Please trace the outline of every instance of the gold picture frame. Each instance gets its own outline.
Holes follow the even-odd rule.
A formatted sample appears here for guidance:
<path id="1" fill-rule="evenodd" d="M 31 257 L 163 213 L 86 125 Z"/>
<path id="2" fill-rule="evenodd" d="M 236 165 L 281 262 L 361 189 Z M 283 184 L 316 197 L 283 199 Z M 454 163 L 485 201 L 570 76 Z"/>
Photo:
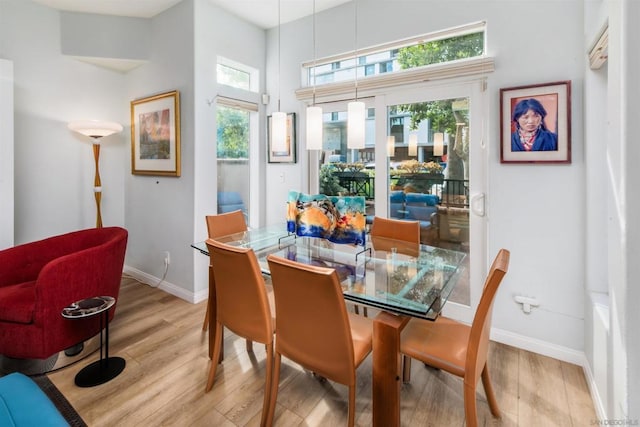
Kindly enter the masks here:
<path id="1" fill-rule="evenodd" d="M 168 176 L 179 177 L 181 161 L 180 156 L 180 98 L 178 90 L 167 92 L 131 101 L 131 162 L 132 174 L 137 175 Z"/>

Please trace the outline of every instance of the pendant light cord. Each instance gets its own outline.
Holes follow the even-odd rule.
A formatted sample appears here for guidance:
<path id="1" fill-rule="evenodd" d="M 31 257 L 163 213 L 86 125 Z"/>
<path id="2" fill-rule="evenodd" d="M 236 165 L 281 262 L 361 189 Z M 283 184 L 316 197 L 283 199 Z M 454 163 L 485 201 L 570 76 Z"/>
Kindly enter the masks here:
<path id="1" fill-rule="evenodd" d="M 357 55 L 358 49 L 358 21 L 357 17 L 358 9 L 358 4 L 357 0 L 354 0 L 354 5 L 355 9 L 354 16 L 355 14 L 354 22 L 355 20 L 354 30 L 355 34 L 354 38 L 355 42 L 354 50 L 355 58 L 355 101 L 359 100 L 358 99 L 358 53 Z"/>
<path id="2" fill-rule="evenodd" d="M 317 1 L 313 0 L 313 8 L 312 12 L 313 16 L 313 24 L 312 22 L 313 30 L 313 38 L 312 36 L 313 42 L 313 94 L 312 105 L 315 106 L 316 102 L 316 2 Z"/>
<path id="3" fill-rule="evenodd" d="M 278 111 L 281 111 L 280 100 L 281 102 L 281 0 L 278 0 L 278 81 Z"/>

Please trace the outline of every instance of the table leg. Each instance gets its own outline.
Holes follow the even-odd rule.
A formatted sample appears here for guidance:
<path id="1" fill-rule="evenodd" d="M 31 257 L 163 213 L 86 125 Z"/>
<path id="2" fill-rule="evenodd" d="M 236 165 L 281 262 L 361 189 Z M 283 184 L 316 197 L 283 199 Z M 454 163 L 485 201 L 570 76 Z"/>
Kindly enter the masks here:
<path id="1" fill-rule="evenodd" d="M 83 368 L 75 377 L 75 384 L 80 387 L 90 387 L 108 382 L 120 374 L 124 369 L 126 365 L 126 361 L 120 357 L 109 357 L 109 331 L 108 310 L 106 310 L 100 316 L 100 359 Z M 103 345 L 103 325 L 105 337 Z"/>
<path id="2" fill-rule="evenodd" d="M 409 317 L 396 315 L 385 312 L 380 312 L 373 321 L 373 356 L 372 415 L 374 427 L 387 427 L 400 426 L 400 389 L 401 385 L 400 376 L 401 367 L 400 342 L 400 333 L 409 320 Z"/>

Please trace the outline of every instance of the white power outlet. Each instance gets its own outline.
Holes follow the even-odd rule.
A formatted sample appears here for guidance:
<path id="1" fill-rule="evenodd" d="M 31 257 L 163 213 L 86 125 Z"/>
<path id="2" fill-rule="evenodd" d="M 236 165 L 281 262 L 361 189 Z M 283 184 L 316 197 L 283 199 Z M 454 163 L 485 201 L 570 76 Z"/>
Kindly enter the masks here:
<path id="1" fill-rule="evenodd" d="M 167 266 L 170 264 L 170 255 L 169 251 L 165 251 L 164 254 L 164 265 Z"/>

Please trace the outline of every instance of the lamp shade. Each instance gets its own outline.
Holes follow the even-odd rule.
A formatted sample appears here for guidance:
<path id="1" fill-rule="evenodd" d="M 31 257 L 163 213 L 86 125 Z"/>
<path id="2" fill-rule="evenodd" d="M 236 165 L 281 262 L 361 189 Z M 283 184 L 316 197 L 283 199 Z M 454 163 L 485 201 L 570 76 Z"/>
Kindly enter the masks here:
<path id="1" fill-rule="evenodd" d="M 442 156 L 443 154 L 443 146 L 444 134 L 442 133 L 434 133 L 434 140 L 433 155 L 436 156 Z"/>
<path id="2" fill-rule="evenodd" d="M 359 101 L 349 102 L 348 106 L 347 141 L 347 147 L 350 149 L 363 149 L 365 146 L 365 104 Z"/>
<path id="3" fill-rule="evenodd" d="M 79 121 L 73 121 L 68 124 L 68 128 L 71 130 L 90 137 L 97 139 L 116 133 L 123 131 L 123 126 L 115 122 L 111 122 L 95 120 L 81 120 Z"/>
<path id="4" fill-rule="evenodd" d="M 417 156 L 418 137 L 416 133 L 412 133 L 409 137 L 408 155 L 411 156 Z"/>
<path id="5" fill-rule="evenodd" d="M 395 136 L 390 134 L 387 138 L 387 156 L 389 157 L 393 157 L 395 153 Z"/>
<path id="6" fill-rule="evenodd" d="M 271 150 L 274 152 L 288 152 L 286 137 L 286 119 L 287 121 L 286 113 L 282 112 L 275 112 L 272 114 L 272 118 L 271 139 L 272 137 Z"/>
<path id="7" fill-rule="evenodd" d="M 308 150 L 321 150 L 322 148 L 323 125 L 322 118 L 322 111 L 321 107 L 311 106 L 307 107 L 306 114 L 307 121 L 306 124 L 306 146 Z"/>

